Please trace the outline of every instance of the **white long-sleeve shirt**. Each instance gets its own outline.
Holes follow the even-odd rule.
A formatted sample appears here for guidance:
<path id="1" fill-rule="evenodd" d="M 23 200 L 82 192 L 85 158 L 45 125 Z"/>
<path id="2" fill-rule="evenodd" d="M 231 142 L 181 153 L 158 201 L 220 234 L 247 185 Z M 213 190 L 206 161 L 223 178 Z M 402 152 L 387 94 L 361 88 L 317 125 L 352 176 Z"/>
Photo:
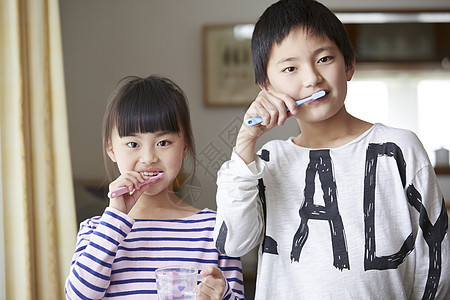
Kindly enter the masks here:
<path id="1" fill-rule="evenodd" d="M 376 124 L 372 128 L 348 144 L 333 149 L 307 149 L 295 145 L 291 139 L 271 141 L 263 146 L 253 163 L 246 165 L 235 152 L 218 172 L 217 221 L 214 236 L 217 249 L 230 256 L 241 256 L 259 245 L 257 282 L 255 299 L 450 299 L 450 243 L 447 212 L 432 166 L 420 142 L 412 132 Z"/>
<path id="2" fill-rule="evenodd" d="M 115 209 L 107 208 L 101 217 L 94 217 L 81 223 L 77 239 L 77 243 L 65 289 L 67 299 L 158 299 L 155 278 L 155 270 L 160 267 L 171 266 L 191 266 L 201 270 L 210 265 L 219 267 L 227 280 L 227 290 L 224 295 L 223 299 L 244 299 L 241 260 L 237 258 L 230 257 L 218 253 L 214 246 L 212 236 L 216 214 L 213 210 L 205 209 L 189 217 L 171 220 L 135 220 Z"/>

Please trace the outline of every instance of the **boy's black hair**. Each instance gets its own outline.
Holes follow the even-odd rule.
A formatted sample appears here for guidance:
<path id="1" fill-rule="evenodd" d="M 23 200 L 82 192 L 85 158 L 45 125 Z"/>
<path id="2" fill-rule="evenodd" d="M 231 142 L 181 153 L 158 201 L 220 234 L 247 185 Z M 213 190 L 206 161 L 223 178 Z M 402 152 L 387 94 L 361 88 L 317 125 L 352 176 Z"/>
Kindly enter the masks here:
<path id="1" fill-rule="evenodd" d="M 164 132 L 177 133 L 183 132 L 191 156 L 195 161 L 195 147 L 190 118 L 188 103 L 185 95 L 181 88 L 171 80 L 166 78 L 153 75 L 146 78 L 134 76 L 129 76 L 124 78 L 120 81 L 111 96 L 104 115 L 102 132 L 103 138 L 103 145 L 105 165 L 110 179 L 113 179 L 117 172 L 111 164 L 106 152 L 106 150 L 110 142 L 112 132 L 116 127 L 120 137 L 130 136 L 136 133 L 151 133 L 160 131 Z"/>
<path id="2" fill-rule="evenodd" d="M 251 44 L 256 83 L 264 87 L 268 86 L 267 70 L 267 66 L 274 43 L 280 44 L 294 28 L 303 28 L 310 34 L 318 36 L 325 36 L 335 43 L 343 55 L 347 68 L 351 66 L 356 56 L 356 54 L 344 26 L 334 13 L 322 4 L 313 0 L 280 0 L 266 9 L 256 24 L 254 30 Z"/>

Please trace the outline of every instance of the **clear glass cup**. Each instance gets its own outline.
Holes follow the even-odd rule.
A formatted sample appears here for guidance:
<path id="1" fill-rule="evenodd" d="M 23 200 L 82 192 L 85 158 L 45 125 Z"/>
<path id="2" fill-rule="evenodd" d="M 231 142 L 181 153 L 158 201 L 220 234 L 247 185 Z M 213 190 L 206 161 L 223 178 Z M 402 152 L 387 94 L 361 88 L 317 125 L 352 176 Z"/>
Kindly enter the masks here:
<path id="1" fill-rule="evenodd" d="M 166 267 L 162 268 L 158 268 L 155 272 L 157 286 L 158 300 L 176 300 L 180 299 L 189 300 L 196 300 L 197 285 L 198 271 L 195 267 Z"/>

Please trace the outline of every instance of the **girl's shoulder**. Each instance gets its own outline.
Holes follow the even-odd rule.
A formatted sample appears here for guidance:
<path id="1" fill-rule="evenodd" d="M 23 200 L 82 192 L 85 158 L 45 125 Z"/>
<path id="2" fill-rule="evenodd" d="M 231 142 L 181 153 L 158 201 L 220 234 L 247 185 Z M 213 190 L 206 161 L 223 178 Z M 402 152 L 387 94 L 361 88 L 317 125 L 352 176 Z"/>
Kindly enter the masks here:
<path id="1" fill-rule="evenodd" d="M 189 222 L 197 223 L 206 225 L 209 224 L 214 224 L 216 220 L 216 212 L 208 208 L 204 208 L 195 214 L 188 217 L 183 220 L 187 220 Z"/>
<path id="2" fill-rule="evenodd" d="M 200 220 L 198 221 L 205 220 L 211 220 L 216 218 L 216 213 L 215 211 L 208 208 L 205 208 L 191 215 L 184 218 L 180 218 L 180 220 Z"/>
<path id="3" fill-rule="evenodd" d="M 94 216 L 85 220 L 80 223 L 80 228 L 88 228 L 93 230 L 97 228 L 101 224 L 115 224 L 112 226 L 120 226 L 124 225 L 127 227 L 132 228 L 134 220 L 125 214 L 119 211 L 109 207 L 107 207 L 101 216 Z"/>
<path id="4" fill-rule="evenodd" d="M 193 213 L 182 217 L 171 218 L 157 219 L 136 219 L 134 220 L 140 223 L 144 222 L 149 222 L 178 223 L 188 223 L 201 222 L 205 222 L 209 220 L 215 220 L 216 216 L 216 212 L 208 208 L 204 208 Z"/>
<path id="5" fill-rule="evenodd" d="M 216 215 L 216 211 L 213 210 L 208 208 L 205 208 L 201 210 L 197 213 L 197 215 L 206 216 L 213 216 L 211 215 L 215 216 Z"/>
<path id="6" fill-rule="evenodd" d="M 78 237 L 82 237 L 85 239 L 87 238 L 96 231 L 99 227 L 101 223 L 101 216 L 96 216 L 86 219 L 79 224 L 78 235 Z"/>
<path id="7" fill-rule="evenodd" d="M 88 227 L 93 229 L 97 228 L 100 223 L 100 220 L 101 216 L 93 216 L 93 217 L 86 219 L 80 223 L 80 227 Z"/>

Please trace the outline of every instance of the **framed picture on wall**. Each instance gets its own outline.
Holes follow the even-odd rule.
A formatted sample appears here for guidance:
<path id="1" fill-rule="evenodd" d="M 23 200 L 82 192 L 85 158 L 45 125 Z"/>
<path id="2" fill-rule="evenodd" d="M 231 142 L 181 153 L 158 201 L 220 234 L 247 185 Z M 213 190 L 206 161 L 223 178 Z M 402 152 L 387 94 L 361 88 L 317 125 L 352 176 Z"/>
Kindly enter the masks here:
<path id="1" fill-rule="evenodd" d="M 260 90 L 255 81 L 251 52 L 251 37 L 253 32 L 254 24 L 216 24 L 214 25 L 204 25 L 202 34 L 203 46 L 203 97 L 205 106 L 244 106 L 250 104 L 255 98 Z"/>

